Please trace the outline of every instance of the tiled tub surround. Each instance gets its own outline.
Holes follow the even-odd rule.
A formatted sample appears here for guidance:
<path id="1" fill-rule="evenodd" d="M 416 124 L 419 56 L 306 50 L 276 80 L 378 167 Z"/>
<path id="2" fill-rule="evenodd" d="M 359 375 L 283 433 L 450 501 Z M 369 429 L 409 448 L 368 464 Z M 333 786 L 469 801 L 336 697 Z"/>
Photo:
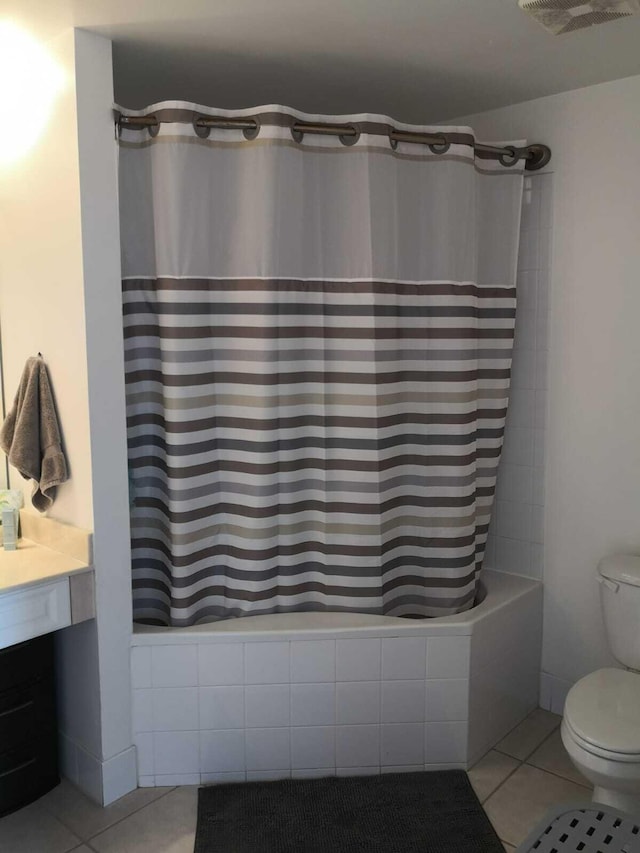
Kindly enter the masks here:
<path id="1" fill-rule="evenodd" d="M 517 276 L 517 305 L 509 407 L 505 427 L 505 437 L 496 486 L 496 496 L 485 556 L 485 566 L 502 571 L 521 574 L 543 580 L 543 531 L 545 440 L 546 435 L 549 297 L 551 266 L 552 208 L 552 173 L 543 173 L 525 177 Z"/>
<path id="2" fill-rule="evenodd" d="M 488 571 L 484 575 L 482 603 L 463 615 L 421 621 L 358 614 L 308 613 L 245 618 L 185 629 L 162 629 L 137 626 L 132 647 L 133 714 L 140 786 L 152 786 L 380 772 L 470 766 L 537 705 L 541 627 L 541 585 L 524 578 Z"/>

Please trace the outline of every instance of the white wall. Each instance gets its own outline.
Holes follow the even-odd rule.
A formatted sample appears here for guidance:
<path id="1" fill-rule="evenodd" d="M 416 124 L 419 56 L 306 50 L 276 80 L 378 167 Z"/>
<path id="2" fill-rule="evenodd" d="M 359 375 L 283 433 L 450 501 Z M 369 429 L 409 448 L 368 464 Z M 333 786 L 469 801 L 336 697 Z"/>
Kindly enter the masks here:
<path id="1" fill-rule="evenodd" d="M 2 323 L 5 387 L 12 396 L 26 358 L 41 350 L 49 366 L 72 477 L 60 490 L 50 516 L 94 531 L 94 563 L 96 575 L 96 620 L 67 629 L 56 636 L 62 770 L 97 801 L 108 803 L 136 786 L 136 769 L 131 727 L 130 673 L 131 599 L 122 332 L 120 290 L 116 149 L 111 112 L 113 93 L 110 40 L 71 28 L 46 45 L 65 70 L 66 85 L 55 106 L 53 117 L 38 144 L 19 162 L 0 171 L 0 318 Z"/>
<path id="2" fill-rule="evenodd" d="M 640 133 L 640 76 L 561 94 L 457 120 L 472 125 L 483 139 L 525 138 L 549 144 L 553 152 L 553 234 L 548 377 L 549 387 L 545 519 L 545 613 L 543 655 L 545 701 L 560 711 L 567 686 L 591 670 L 612 663 L 606 644 L 594 574 L 599 558 L 618 551 L 640 552 L 640 290 L 637 279 L 640 271 L 640 170 L 636 167 Z"/>
<path id="3" fill-rule="evenodd" d="M 122 317 L 119 218 L 117 191 L 117 153 L 112 110 L 113 100 L 112 45 L 108 39 L 76 29 L 75 48 L 82 234 L 94 512 L 94 563 L 96 567 L 96 610 L 100 675 L 102 731 L 102 798 L 107 804 L 136 787 L 135 751 L 132 745 L 130 660 L 132 621 L 131 572 L 124 374 L 124 351 Z"/>
<path id="4" fill-rule="evenodd" d="M 41 350 L 48 366 L 56 402 L 71 479 L 60 488 L 50 516 L 89 529 L 93 527 L 87 369 L 83 285 L 73 32 L 69 30 L 45 46 L 65 73 L 65 85 L 56 102 L 51 121 L 38 141 L 25 157 L 9 166 L 0 166 L 0 320 L 2 327 L 4 366 L 4 384 L 7 407 L 11 406 L 26 359 Z M 31 485 L 11 469 L 11 487 L 25 489 L 25 507 L 30 508 Z"/>

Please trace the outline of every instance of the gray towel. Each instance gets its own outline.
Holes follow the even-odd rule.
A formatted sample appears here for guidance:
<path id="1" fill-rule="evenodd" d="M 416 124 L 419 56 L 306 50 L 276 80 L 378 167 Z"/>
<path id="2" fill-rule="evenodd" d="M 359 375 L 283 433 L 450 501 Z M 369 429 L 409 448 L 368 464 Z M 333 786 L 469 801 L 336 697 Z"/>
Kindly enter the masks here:
<path id="1" fill-rule="evenodd" d="M 61 437 L 46 366 L 42 357 L 32 357 L 27 360 L 13 406 L 0 430 L 0 446 L 7 455 L 9 462 L 26 479 L 33 479 L 35 483 L 31 501 L 41 513 L 50 508 L 54 500 L 56 487 L 68 480 L 66 460 L 61 445 Z"/>

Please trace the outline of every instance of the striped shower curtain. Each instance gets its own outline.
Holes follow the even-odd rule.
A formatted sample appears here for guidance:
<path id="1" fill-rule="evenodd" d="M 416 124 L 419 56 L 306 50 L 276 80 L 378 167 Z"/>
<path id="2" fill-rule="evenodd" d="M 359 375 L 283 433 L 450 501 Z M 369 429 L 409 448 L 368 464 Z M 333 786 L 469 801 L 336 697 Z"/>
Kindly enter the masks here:
<path id="1" fill-rule="evenodd" d="M 454 614 L 473 606 L 489 523 L 507 406 L 515 312 L 515 276 L 523 168 L 476 157 L 469 128 L 401 128 L 446 133 L 452 145 L 445 154 L 411 143 L 389 144 L 390 120 L 380 116 L 314 117 L 277 106 L 229 113 L 167 102 L 144 111 L 160 119 L 159 134 L 125 128 L 119 141 L 129 463 L 131 484 L 134 611 L 137 621 L 182 626 L 239 616 L 305 610 L 354 611 L 412 617 Z M 256 117 L 260 132 L 250 140 L 241 130 L 215 129 L 205 139 L 193 129 L 196 115 Z M 361 133 L 353 145 L 334 137 L 291 134 L 293 121 L 348 121 Z"/>

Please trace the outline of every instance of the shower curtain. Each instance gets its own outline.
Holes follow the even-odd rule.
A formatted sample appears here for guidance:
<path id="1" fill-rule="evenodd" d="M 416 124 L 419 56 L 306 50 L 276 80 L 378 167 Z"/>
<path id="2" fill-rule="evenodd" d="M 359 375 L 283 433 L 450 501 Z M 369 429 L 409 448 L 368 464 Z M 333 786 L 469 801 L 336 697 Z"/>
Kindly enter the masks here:
<path id="1" fill-rule="evenodd" d="M 507 406 L 515 312 L 515 278 L 523 168 L 476 156 L 470 129 L 395 125 L 384 116 L 312 116 L 275 106 L 230 113 L 172 101 L 141 112 L 159 118 L 159 133 L 124 128 L 119 141 L 127 404 L 135 619 L 146 623 L 184 626 L 236 616 L 311 610 L 354 611 L 412 617 L 451 615 L 473 606 L 490 517 Z M 260 132 L 213 128 L 207 137 L 192 121 L 202 115 L 256 118 Z M 350 123 L 359 135 L 341 138 L 291 132 L 294 121 Z M 390 140 L 391 128 L 448 134 L 449 150 Z"/>

